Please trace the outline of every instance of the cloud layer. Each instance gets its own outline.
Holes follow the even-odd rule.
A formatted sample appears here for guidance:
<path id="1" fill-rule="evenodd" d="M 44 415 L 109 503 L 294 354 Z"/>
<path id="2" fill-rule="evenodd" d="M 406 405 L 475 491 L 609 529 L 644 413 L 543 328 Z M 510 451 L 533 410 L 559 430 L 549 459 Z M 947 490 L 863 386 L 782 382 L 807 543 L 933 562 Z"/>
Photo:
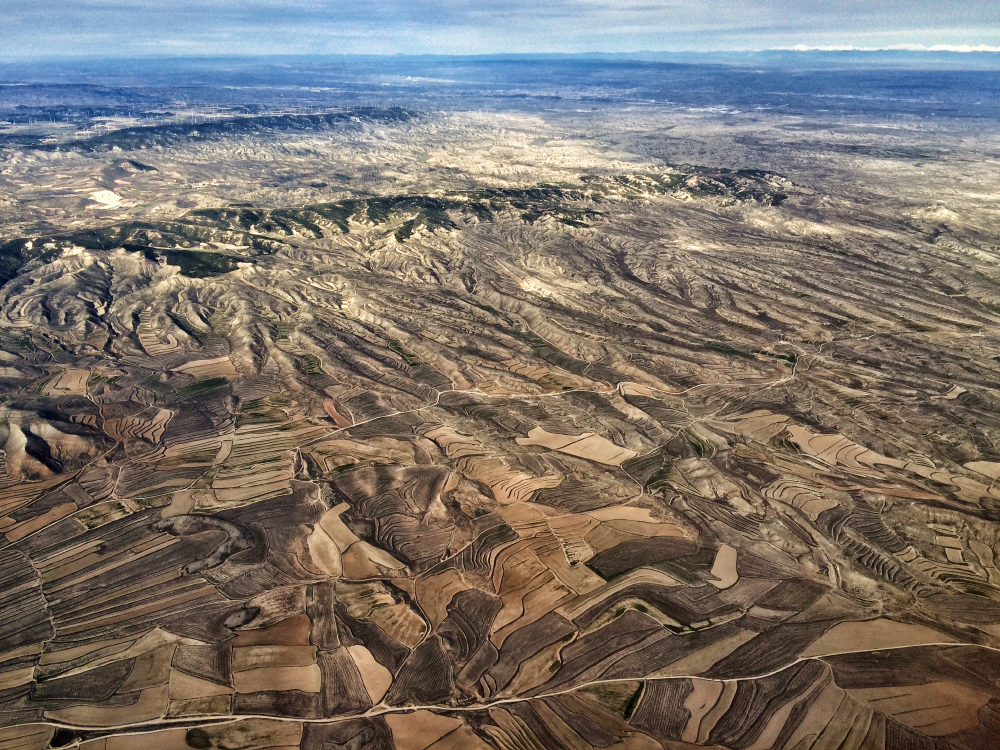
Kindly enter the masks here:
<path id="1" fill-rule="evenodd" d="M 1000 3 L 990 0 L 569 0 L 0 0 L 4 28 L 0 38 L 0 58 L 11 60 L 43 57 L 341 53 L 362 54 L 481 54 L 511 52 L 628 52 L 642 50 L 729 50 L 804 47 L 991 47 L 1000 45 Z"/>

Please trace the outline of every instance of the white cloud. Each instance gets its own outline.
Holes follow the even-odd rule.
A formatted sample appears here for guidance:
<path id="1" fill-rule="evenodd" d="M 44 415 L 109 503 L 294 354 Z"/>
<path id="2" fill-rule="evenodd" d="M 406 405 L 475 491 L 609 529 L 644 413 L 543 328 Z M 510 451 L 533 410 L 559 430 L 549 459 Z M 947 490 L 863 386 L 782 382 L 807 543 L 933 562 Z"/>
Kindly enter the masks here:
<path id="1" fill-rule="evenodd" d="M 908 44 L 899 44 L 881 47 L 845 46 L 841 45 L 813 46 L 798 44 L 790 47 L 775 47 L 774 50 L 804 51 L 859 51 L 868 52 L 901 50 L 908 51 L 931 52 L 976 53 L 978 52 L 1000 53 L 1000 46 L 981 45 L 956 45 L 938 44 L 934 45 Z"/>
<path id="2" fill-rule="evenodd" d="M 0 57 L 17 58 L 67 55 L 124 56 L 186 50 L 193 54 L 414 53 L 582 52 L 587 51 L 793 49 L 907 49 L 991 51 L 1000 39 L 1000 3 L 977 0 L 633 0 L 9 0 L 0 0 L 3 30 L 0 34 Z"/>

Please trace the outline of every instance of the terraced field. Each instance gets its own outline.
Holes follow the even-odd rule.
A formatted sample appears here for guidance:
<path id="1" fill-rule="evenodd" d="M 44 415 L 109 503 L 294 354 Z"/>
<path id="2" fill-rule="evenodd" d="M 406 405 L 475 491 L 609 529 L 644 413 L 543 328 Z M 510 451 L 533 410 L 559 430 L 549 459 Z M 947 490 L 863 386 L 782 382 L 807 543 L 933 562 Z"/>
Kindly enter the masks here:
<path id="1" fill-rule="evenodd" d="M 436 191 L 372 192 L 316 202 L 231 205 L 109 218 L 5 236 L 0 316 L 0 748 L 113 750 L 207 748 L 587 750 L 591 748 L 987 749 L 1000 739 L 1000 255 L 989 208 L 965 214 L 957 181 L 948 204 L 901 206 L 769 170 L 687 166 L 636 156 L 643 169 L 565 171 L 565 180 L 476 185 L 461 179 Z M 126 131 L 76 148 L 106 158 L 102 149 L 174 148 L 187 131 L 173 126 L 148 133 Z M 318 124 L 297 120 L 257 124 L 268 139 Z"/>

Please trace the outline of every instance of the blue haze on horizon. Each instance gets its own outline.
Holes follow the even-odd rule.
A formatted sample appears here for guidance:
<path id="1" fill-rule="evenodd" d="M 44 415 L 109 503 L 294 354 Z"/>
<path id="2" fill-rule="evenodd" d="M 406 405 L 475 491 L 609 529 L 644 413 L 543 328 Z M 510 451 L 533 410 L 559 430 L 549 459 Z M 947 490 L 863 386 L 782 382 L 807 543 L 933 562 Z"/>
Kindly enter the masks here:
<path id="1" fill-rule="evenodd" d="M 0 0 L 0 59 L 10 62 L 72 57 L 92 58 L 333 54 L 467 54 L 671 51 L 724 51 L 799 48 L 885 49 L 890 48 L 1000 51 L 1000 3 L 990 0 L 541 0 L 191 0 Z"/>

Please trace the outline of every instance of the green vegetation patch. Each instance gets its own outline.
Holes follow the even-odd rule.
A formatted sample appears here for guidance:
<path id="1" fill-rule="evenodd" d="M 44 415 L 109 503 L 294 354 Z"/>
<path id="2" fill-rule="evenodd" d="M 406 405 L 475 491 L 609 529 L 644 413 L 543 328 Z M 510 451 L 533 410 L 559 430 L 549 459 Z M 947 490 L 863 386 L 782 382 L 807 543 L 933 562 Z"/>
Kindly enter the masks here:
<path id="1" fill-rule="evenodd" d="M 263 398 L 244 401 L 239 404 L 236 417 L 236 428 L 248 425 L 281 423 L 287 420 L 288 414 L 284 407 L 291 406 L 291 400 L 279 394 L 274 394 Z"/>
<path id="2" fill-rule="evenodd" d="M 344 201 L 339 203 L 308 205 L 306 209 L 322 219 L 330 222 L 336 226 L 345 234 L 349 233 L 349 229 L 348 220 L 358 211 L 359 201 Z"/>
<path id="3" fill-rule="evenodd" d="M 280 322 L 275 325 L 275 333 L 277 339 L 288 339 L 298 326 L 293 322 Z"/>
<path id="4" fill-rule="evenodd" d="M 755 349 L 753 353 L 784 361 L 794 365 L 797 361 L 797 358 L 795 354 L 785 354 L 772 352 L 760 349 Z"/>
<path id="5" fill-rule="evenodd" d="M 198 341 L 202 341 L 202 333 L 198 330 L 182 315 L 168 311 L 167 314 L 168 318 L 180 329 L 189 336 Z"/>
<path id="6" fill-rule="evenodd" d="M 185 399 L 227 385 L 229 381 L 223 377 L 216 377 L 203 380 L 181 387 L 176 390 L 177 396 L 181 399 Z"/>
<path id="7" fill-rule="evenodd" d="M 388 347 L 393 351 L 404 358 L 407 364 L 414 367 L 423 363 L 417 355 L 405 347 L 402 343 L 395 339 L 386 337 Z"/>
<path id="8" fill-rule="evenodd" d="M 169 265 L 179 267 L 182 274 L 191 278 L 205 278 L 231 272 L 238 268 L 238 262 L 246 262 L 247 259 L 230 256 L 225 254 L 194 250 L 179 250 L 144 248 L 134 248 L 126 247 L 129 251 L 141 250 L 147 259 L 154 261 L 162 259 Z"/>
<path id="9" fill-rule="evenodd" d="M 0 244 L 0 286 L 14 278 L 25 264 L 36 259 L 47 260 L 53 258 L 58 254 L 60 250 L 45 248 L 46 240 L 42 239 L 31 240 L 27 238 L 20 238 Z"/>
<path id="10" fill-rule="evenodd" d="M 500 211 L 515 211 L 523 221 L 533 223 L 549 218 L 570 227 L 586 227 L 604 215 L 592 205 L 613 198 L 631 198 L 683 192 L 694 197 L 723 196 L 777 206 L 786 196 L 775 191 L 771 174 L 753 170 L 731 171 L 680 166 L 675 173 L 580 177 L 583 186 L 545 183 L 529 188 L 487 188 L 455 193 L 450 196 L 403 195 L 360 198 L 294 208 L 263 208 L 241 203 L 225 207 L 196 209 L 173 221 L 128 221 L 114 225 L 79 230 L 56 236 L 12 239 L 0 245 L 0 285 L 10 280 L 31 260 L 52 258 L 65 247 L 76 246 L 99 252 L 123 247 L 131 251 L 142 250 L 181 268 L 182 274 L 199 279 L 235 270 L 238 260 L 275 253 L 295 245 L 296 237 L 323 238 L 331 225 L 342 233 L 349 233 L 353 216 L 376 225 L 395 225 L 391 232 L 397 242 L 405 243 L 422 229 L 431 232 L 456 230 L 455 213 L 491 222 Z M 340 113 L 295 119 L 303 128 L 349 119 L 356 115 Z M 90 146 L 141 136 L 132 128 L 94 138 Z M 225 133 L 250 121 L 235 122 L 198 125 L 199 138 L 210 130 Z M 410 117 L 406 111 L 376 110 L 357 115 L 381 120 Z M 246 255 L 202 249 L 213 246 L 242 248 Z M 262 118 L 255 127 L 274 126 L 281 118 Z M 141 171 L 155 169 L 135 160 L 128 162 Z M 168 135 L 178 126 L 170 126 L 162 133 Z"/>
<path id="11" fill-rule="evenodd" d="M 298 363 L 301 370 L 305 375 L 314 375 L 322 373 L 322 364 L 316 356 L 311 354 L 307 354 L 298 357 Z"/>
<path id="12" fill-rule="evenodd" d="M 722 342 L 716 342 L 708 341 L 702 347 L 707 350 L 748 359 L 754 359 L 753 353 L 738 348 Z"/>

